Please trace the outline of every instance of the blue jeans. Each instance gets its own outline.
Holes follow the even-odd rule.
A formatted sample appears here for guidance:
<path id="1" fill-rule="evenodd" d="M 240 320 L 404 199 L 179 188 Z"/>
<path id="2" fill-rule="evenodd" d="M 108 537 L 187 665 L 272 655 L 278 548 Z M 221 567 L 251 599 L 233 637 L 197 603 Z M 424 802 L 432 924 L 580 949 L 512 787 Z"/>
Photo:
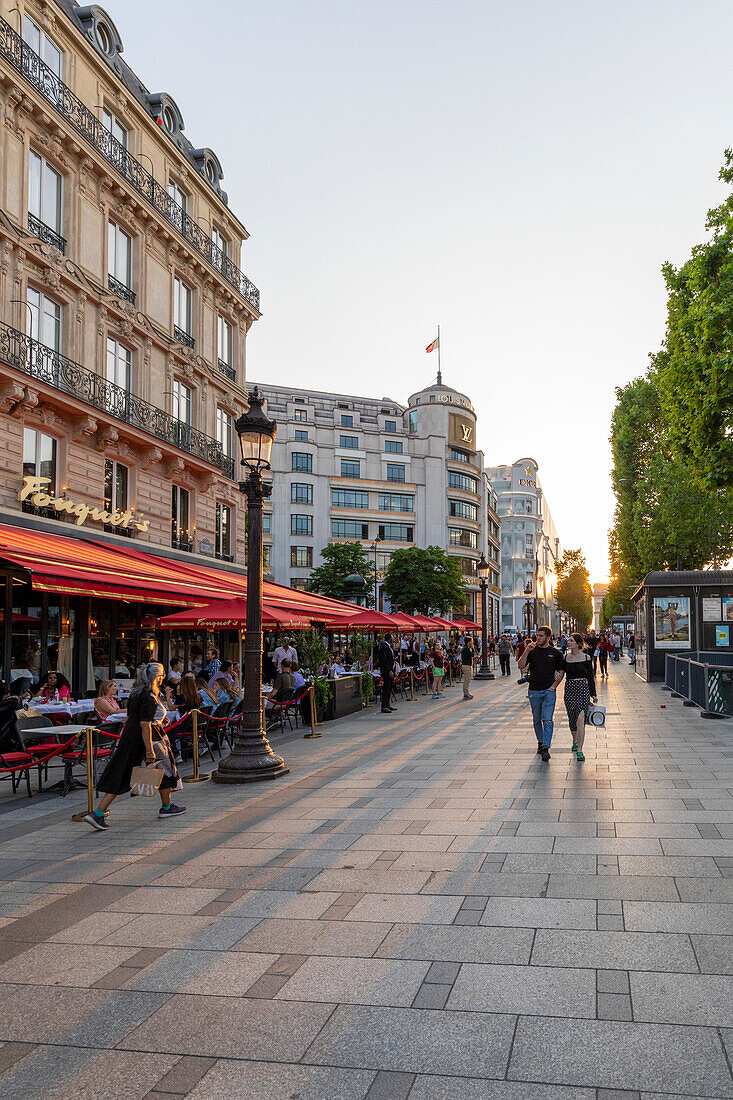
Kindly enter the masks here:
<path id="1" fill-rule="evenodd" d="M 553 717 L 556 700 L 556 691 L 548 689 L 542 690 L 529 690 L 528 695 L 532 711 L 535 733 L 538 741 L 549 749 L 551 743 L 553 731 Z"/>

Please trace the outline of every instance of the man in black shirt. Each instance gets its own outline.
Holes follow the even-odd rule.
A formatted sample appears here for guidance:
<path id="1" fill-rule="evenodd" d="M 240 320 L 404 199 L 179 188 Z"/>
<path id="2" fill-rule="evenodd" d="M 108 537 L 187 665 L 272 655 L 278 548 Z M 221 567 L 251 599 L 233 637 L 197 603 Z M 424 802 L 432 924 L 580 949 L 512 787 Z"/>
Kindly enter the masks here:
<path id="1" fill-rule="evenodd" d="M 556 699 L 556 689 L 564 675 L 564 661 L 562 653 L 550 644 L 552 633 L 550 627 L 540 627 L 537 631 L 537 643 L 530 642 L 517 663 L 522 672 L 526 667 L 529 671 L 529 689 L 528 693 L 537 741 L 537 753 L 541 752 L 543 761 L 550 760 L 550 747 L 553 731 L 553 717 Z"/>
<path id="2" fill-rule="evenodd" d="M 381 708 L 382 713 L 390 713 L 398 708 L 391 707 L 391 690 L 395 664 L 395 658 L 392 646 L 392 635 L 387 633 L 380 645 L 378 656 L 380 671 L 382 679 Z"/>

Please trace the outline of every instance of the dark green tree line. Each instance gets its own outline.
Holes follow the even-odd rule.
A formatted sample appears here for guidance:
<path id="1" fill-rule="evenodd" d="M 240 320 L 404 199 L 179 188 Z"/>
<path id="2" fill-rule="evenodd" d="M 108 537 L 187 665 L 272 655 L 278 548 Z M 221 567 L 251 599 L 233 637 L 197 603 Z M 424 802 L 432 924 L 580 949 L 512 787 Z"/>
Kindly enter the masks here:
<path id="1" fill-rule="evenodd" d="M 693 247 L 690 258 L 677 269 L 668 263 L 662 268 L 668 295 L 666 335 L 644 376 L 617 390 L 617 402 L 612 421 L 613 485 L 617 501 L 610 537 L 611 584 L 602 609 L 603 622 L 628 605 L 632 589 L 653 569 L 696 569 L 725 562 L 733 552 L 733 193 L 707 214 L 708 241 Z M 729 149 L 719 178 L 733 184 L 733 155 Z"/>
<path id="2" fill-rule="evenodd" d="M 556 600 L 558 608 L 571 618 L 575 629 L 585 632 L 593 617 L 592 591 L 585 558 L 580 549 L 565 551 L 556 568 L 558 580 L 556 592 Z"/>

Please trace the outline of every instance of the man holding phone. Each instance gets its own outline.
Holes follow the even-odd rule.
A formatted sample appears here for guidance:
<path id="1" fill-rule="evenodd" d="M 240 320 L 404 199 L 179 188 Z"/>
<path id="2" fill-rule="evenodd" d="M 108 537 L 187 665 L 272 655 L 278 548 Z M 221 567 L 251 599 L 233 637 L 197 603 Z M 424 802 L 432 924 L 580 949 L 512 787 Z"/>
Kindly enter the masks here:
<path id="1" fill-rule="evenodd" d="M 551 645 L 552 632 L 549 627 L 540 627 L 537 631 L 537 641 L 529 643 L 519 659 L 518 666 L 521 671 L 528 669 L 529 685 L 528 693 L 537 741 L 537 752 L 542 754 L 542 761 L 550 760 L 550 747 L 553 731 L 553 720 L 557 687 L 564 677 L 564 660 L 561 651 Z"/>

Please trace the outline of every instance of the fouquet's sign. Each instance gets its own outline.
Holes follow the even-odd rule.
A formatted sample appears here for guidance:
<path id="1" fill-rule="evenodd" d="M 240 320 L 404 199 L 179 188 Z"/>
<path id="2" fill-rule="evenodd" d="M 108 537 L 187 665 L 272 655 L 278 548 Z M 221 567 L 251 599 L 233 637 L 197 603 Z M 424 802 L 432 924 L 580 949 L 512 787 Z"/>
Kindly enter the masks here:
<path id="1" fill-rule="evenodd" d="M 27 501 L 38 508 L 51 508 L 60 513 L 66 513 L 76 518 L 75 523 L 81 527 L 89 517 L 105 524 L 123 529 L 132 527 L 142 533 L 149 529 L 149 520 L 143 518 L 132 509 L 123 512 L 116 509 L 110 512 L 102 508 L 71 500 L 64 496 L 55 496 L 49 489 L 51 482 L 50 478 L 31 476 L 25 476 L 17 498 L 21 502 Z"/>

